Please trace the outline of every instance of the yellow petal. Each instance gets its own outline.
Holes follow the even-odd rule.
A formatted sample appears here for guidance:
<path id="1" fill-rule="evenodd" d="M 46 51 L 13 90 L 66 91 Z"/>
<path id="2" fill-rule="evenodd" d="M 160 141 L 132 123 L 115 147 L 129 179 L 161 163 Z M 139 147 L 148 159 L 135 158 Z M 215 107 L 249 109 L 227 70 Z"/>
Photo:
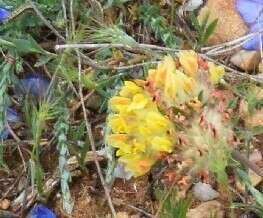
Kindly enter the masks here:
<path id="1" fill-rule="evenodd" d="M 163 61 L 159 64 L 157 69 L 155 70 L 151 70 L 149 71 L 149 75 L 147 79 L 147 80 L 152 82 L 154 83 L 156 87 L 162 87 L 165 83 L 167 79 L 167 75 L 174 73 L 176 69 L 176 65 L 174 59 L 170 56 L 166 56 Z"/>
<path id="2" fill-rule="evenodd" d="M 183 51 L 179 53 L 179 58 L 180 64 L 181 64 L 184 71 L 188 76 L 195 78 L 197 74 L 198 68 L 198 58 L 197 54 L 193 51 Z"/>
<path id="3" fill-rule="evenodd" d="M 125 144 L 125 143 L 121 145 L 121 148 L 120 146 L 116 153 L 116 156 L 121 156 L 129 154 L 132 154 L 132 148 L 130 144 Z"/>
<path id="4" fill-rule="evenodd" d="M 126 124 L 124 119 L 119 115 L 114 115 L 110 117 L 108 121 L 109 126 L 111 129 L 113 133 L 124 133 L 126 132 L 126 128 L 127 124 Z"/>
<path id="5" fill-rule="evenodd" d="M 108 136 L 107 135 L 106 141 L 108 144 L 114 147 L 119 148 L 123 145 L 121 144 L 127 143 L 128 139 L 128 135 L 124 134 L 112 134 Z"/>
<path id="6" fill-rule="evenodd" d="M 147 151 L 146 150 L 146 144 L 138 142 L 134 142 L 133 147 L 133 153 L 138 153 Z"/>
<path id="7" fill-rule="evenodd" d="M 142 94 L 136 94 L 135 96 L 134 94 L 134 98 L 133 96 L 132 102 L 128 108 L 129 111 L 134 110 L 143 109 L 146 105 L 148 102 L 148 100 L 146 96 Z"/>
<path id="8" fill-rule="evenodd" d="M 172 71 L 168 72 L 166 78 L 164 86 L 164 96 L 171 98 L 171 100 L 175 100 L 176 98 L 176 97 L 178 90 L 179 87 L 178 86 L 176 83 L 177 83 L 177 79 L 175 73 L 176 75 L 176 71 L 170 72 Z"/>
<path id="9" fill-rule="evenodd" d="M 142 88 L 137 85 L 133 82 L 130 81 L 126 81 L 125 80 L 124 85 L 121 90 L 119 94 L 121 95 L 119 96 L 131 98 L 136 94 L 142 92 Z"/>
<path id="10" fill-rule="evenodd" d="M 114 112 L 119 112 L 127 110 L 128 107 L 131 102 L 131 100 L 127 98 L 123 97 L 115 96 L 111 98 L 109 102 L 109 108 Z"/>
<path id="11" fill-rule="evenodd" d="M 151 169 L 152 165 L 156 162 L 157 158 L 153 156 L 148 157 L 148 156 L 140 154 L 136 155 L 130 154 L 132 155 L 125 155 L 120 157 L 119 160 L 120 162 L 124 163 L 125 167 L 131 172 L 132 172 L 133 176 L 136 177 L 141 176 L 145 174 Z"/>
<path id="12" fill-rule="evenodd" d="M 157 136 L 153 138 L 151 142 L 152 146 L 153 149 L 157 151 L 166 152 L 171 153 L 172 151 L 172 142 L 166 137 L 161 137 Z"/>
<path id="13" fill-rule="evenodd" d="M 210 62 L 208 63 L 209 71 L 209 75 L 210 73 L 209 79 L 211 83 L 211 84 L 215 85 L 218 84 L 223 77 L 225 73 L 224 67 L 222 66 L 216 66 L 214 63 Z"/>
<path id="14" fill-rule="evenodd" d="M 153 133 L 150 128 L 146 125 L 144 124 L 142 124 L 138 126 L 137 130 L 140 135 L 144 138 L 151 136 Z"/>
<path id="15" fill-rule="evenodd" d="M 163 115 L 157 112 L 150 112 L 147 114 L 146 123 L 147 125 L 150 130 L 157 132 L 164 132 L 169 128 L 169 124 L 170 124 L 169 120 L 164 117 Z"/>

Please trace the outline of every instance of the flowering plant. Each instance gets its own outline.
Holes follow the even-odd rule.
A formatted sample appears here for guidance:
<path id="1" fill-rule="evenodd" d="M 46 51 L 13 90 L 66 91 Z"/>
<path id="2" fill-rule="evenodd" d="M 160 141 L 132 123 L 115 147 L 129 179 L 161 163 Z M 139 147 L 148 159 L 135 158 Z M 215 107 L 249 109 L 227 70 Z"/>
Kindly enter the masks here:
<path id="1" fill-rule="evenodd" d="M 116 154 L 119 162 L 123 164 L 126 170 L 132 173 L 135 177 L 143 175 L 148 172 L 158 159 L 180 148 L 177 125 L 182 125 L 184 129 L 187 124 L 186 118 L 189 121 L 193 120 L 196 114 L 200 115 L 212 89 L 219 83 L 224 74 L 224 70 L 221 66 L 217 66 L 213 63 L 208 63 L 202 59 L 193 51 L 185 51 L 180 53 L 178 58 L 175 59 L 170 56 L 165 57 L 163 61 L 158 65 L 157 69 L 153 69 L 149 70 L 146 80 L 125 81 L 123 86 L 117 95 L 111 98 L 109 102 L 109 107 L 112 113 L 108 117 L 108 126 L 112 132 L 106 136 L 106 143 L 111 146 L 117 149 Z M 173 112 L 174 107 L 183 111 L 184 112 Z M 188 154 L 193 153 L 188 150 Z M 218 122 L 221 122 L 219 117 Z M 195 139 L 192 143 L 194 145 Z"/>

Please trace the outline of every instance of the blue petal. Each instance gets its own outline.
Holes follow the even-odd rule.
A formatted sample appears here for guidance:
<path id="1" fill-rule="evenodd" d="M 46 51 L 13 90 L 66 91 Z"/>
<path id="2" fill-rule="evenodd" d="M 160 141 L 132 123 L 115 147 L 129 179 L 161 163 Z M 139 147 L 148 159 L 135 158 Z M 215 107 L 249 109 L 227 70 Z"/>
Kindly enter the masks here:
<path id="1" fill-rule="evenodd" d="M 56 215 L 50 210 L 46 207 L 42 205 L 38 205 L 34 207 L 31 213 L 31 217 L 29 218 L 56 218 Z"/>
<path id="2" fill-rule="evenodd" d="M 0 8 L 0 22 L 2 22 L 6 20 L 10 15 L 11 13 L 7 10 L 3 8 Z"/>
<path id="3" fill-rule="evenodd" d="M 6 110 L 6 120 L 9 122 L 19 122 L 20 120 L 20 116 L 19 118 L 18 113 L 11 108 L 9 107 L 7 107 Z"/>
<path id="4" fill-rule="evenodd" d="M 251 0 L 251 1 L 261 4 L 263 4 L 263 0 Z"/>
<path id="5" fill-rule="evenodd" d="M 7 122 L 16 123 L 14 122 L 19 122 L 20 120 L 20 118 L 17 112 L 12 109 L 13 108 L 7 107 L 5 112 L 6 114 L 6 118 Z M 8 129 L 4 129 L 0 134 L 0 140 L 4 140 L 8 138 L 9 133 Z"/>
<path id="6" fill-rule="evenodd" d="M 263 6 L 263 1 L 257 0 L 237 0 L 236 3 L 236 8 L 239 13 L 243 19 L 246 24 L 250 25 L 256 22 L 260 22 L 263 21 L 263 12 L 262 14 Z"/>
<path id="7" fill-rule="evenodd" d="M 20 82 L 19 86 L 21 90 L 24 94 L 29 94 L 35 97 L 39 98 L 43 98 L 46 96 L 49 86 L 50 83 L 49 80 L 48 80 L 43 77 L 36 74 L 33 74 L 24 79 L 21 79 Z"/>
<path id="8" fill-rule="evenodd" d="M 9 135 L 9 131 L 6 129 L 4 129 L 0 134 L 0 140 L 6 140 L 7 139 Z"/>
<path id="9" fill-rule="evenodd" d="M 255 35 L 252 39 L 245 43 L 242 47 L 247 50 L 258 50 L 260 47 L 260 36 L 263 41 L 263 39 L 262 34 L 257 34 L 259 35 Z M 253 25 L 252 25 L 250 29 L 250 33 L 256 32 L 262 29 L 263 27 L 263 23 L 257 23 Z"/>

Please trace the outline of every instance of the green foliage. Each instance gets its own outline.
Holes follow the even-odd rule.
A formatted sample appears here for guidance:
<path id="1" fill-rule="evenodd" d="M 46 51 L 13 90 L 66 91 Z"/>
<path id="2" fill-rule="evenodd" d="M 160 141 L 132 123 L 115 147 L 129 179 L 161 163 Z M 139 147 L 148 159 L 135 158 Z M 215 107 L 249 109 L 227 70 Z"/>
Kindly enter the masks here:
<path id="1" fill-rule="evenodd" d="M 216 178 L 219 183 L 225 185 L 227 185 L 228 181 L 228 179 L 227 175 L 225 171 L 227 166 L 229 165 L 230 153 L 226 146 L 223 145 L 224 141 L 221 145 L 219 144 L 218 144 L 209 151 L 208 160 L 208 164 L 207 162 L 210 171 L 216 175 Z"/>
<path id="2" fill-rule="evenodd" d="M 160 218 L 186 218 L 186 215 L 191 205 L 191 200 L 190 198 L 186 198 L 184 199 L 178 198 L 176 191 L 174 189 L 170 191 L 172 192 L 166 193 L 168 192 L 163 192 L 157 191 L 156 194 L 157 198 L 161 201 L 161 207 Z"/>
<path id="3" fill-rule="evenodd" d="M 158 6 L 154 5 L 141 5 L 138 10 L 139 17 L 142 22 L 144 22 L 145 25 L 150 27 L 153 32 L 155 33 L 156 37 L 162 40 L 164 44 L 168 47 L 175 48 L 179 48 L 181 43 L 180 39 L 174 35 L 173 31 L 168 27 L 164 19 L 160 14 L 160 9 Z"/>
<path id="4" fill-rule="evenodd" d="M 45 54 L 45 52 L 31 36 L 24 36 L 24 38 L 12 38 L 7 37 L 3 40 L 5 40 L 12 44 L 10 44 L 9 49 L 13 49 L 21 55 L 24 55 L 30 53 Z"/>
<path id="5" fill-rule="evenodd" d="M 30 101 L 26 101 L 24 105 L 24 111 L 27 124 L 30 128 L 33 140 L 33 148 L 31 153 L 31 157 L 30 161 L 31 165 L 31 179 L 32 185 L 36 184 L 38 189 L 39 194 L 43 194 L 43 182 L 44 176 L 40 161 L 40 141 L 43 131 L 44 131 L 47 124 L 47 121 L 51 120 L 55 118 L 56 113 L 54 105 L 51 104 L 47 102 L 40 102 L 38 106 L 34 105 L 35 104 L 28 102 Z"/>
<path id="6" fill-rule="evenodd" d="M 255 111 L 256 110 L 263 108 L 263 100 L 262 89 L 260 87 L 252 86 L 251 85 L 247 87 L 246 92 L 244 96 L 244 97 L 248 104 L 248 110 L 250 114 L 253 114 Z M 260 97 L 258 96 L 261 95 Z"/>
<path id="7" fill-rule="evenodd" d="M 214 21 L 209 22 L 209 18 L 210 14 L 208 13 L 207 13 L 202 21 L 200 22 L 194 14 L 191 14 L 190 19 L 191 17 L 192 24 L 196 31 L 197 35 L 196 34 L 197 45 L 197 49 L 199 49 L 204 45 L 205 45 L 209 38 L 213 33 L 215 29 L 218 22 L 218 19 L 212 20 Z"/>

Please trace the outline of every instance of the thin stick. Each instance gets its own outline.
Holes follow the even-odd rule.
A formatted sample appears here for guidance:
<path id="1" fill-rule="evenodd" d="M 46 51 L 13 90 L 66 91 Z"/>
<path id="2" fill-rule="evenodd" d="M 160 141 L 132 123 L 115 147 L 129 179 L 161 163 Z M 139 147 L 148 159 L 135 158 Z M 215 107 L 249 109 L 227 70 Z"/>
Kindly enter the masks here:
<path id="1" fill-rule="evenodd" d="M 6 126 L 9 132 L 15 140 L 17 143 L 18 141 L 17 145 L 18 151 L 22 161 L 25 172 L 27 171 L 25 160 L 23 156 L 23 154 L 20 147 L 21 139 L 17 136 L 8 123 L 9 122 L 6 122 Z"/>
<path id="2" fill-rule="evenodd" d="M 74 105 L 70 110 L 71 113 L 73 113 L 79 109 L 79 106 L 80 108 L 82 104 L 80 100 L 79 102 Z M 95 91 L 93 91 L 89 92 L 86 96 L 85 95 L 83 99 L 84 101 L 84 102 L 88 100 L 92 95 L 94 92 Z"/>
<path id="3" fill-rule="evenodd" d="M 103 70 L 125 70 L 132 69 L 138 67 L 140 67 L 151 64 L 158 64 L 159 62 L 160 61 L 155 61 L 145 62 L 137 64 L 124 66 L 118 66 L 118 67 L 110 65 L 103 65 L 85 55 L 81 53 L 79 53 L 82 58 L 84 59 L 83 61 L 90 66 L 96 69 Z"/>
<path id="4" fill-rule="evenodd" d="M 153 217 L 155 216 L 147 212 L 140 208 L 138 208 L 132 205 L 128 204 L 127 203 L 127 207 L 128 207 L 134 210 L 139 212 L 144 215 L 151 218 L 155 218 Z"/>
<path id="5" fill-rule="evenodd" d="M 89 140 L 90 142 L 94 158 L 94 162 L 95 162 L 98 174 L 105 192 L 105 193 L 109 206 L 110 207 L 113 218 L 116 218 L 117 216 L 111 199 L 110 192 L 107 187 L 104 179 L 100 165 L 98 159 L 97 160 L 96 149 L 95 144 L 91 128 L 91 126 L 88 120 L 85 105 L 82 91 L 81 78 L 81 68 L 82 70 L 81 62 L 81 58 L 79 53 L 77 49 L 76 48 L 76 52 L 78 57 L 78 68 L 79 74 L 78 72 L 79 86 L 79 94 L 81 99 L 83 114 L 84 112 L 84 118 L 87 131 Z"/>
<path id="6" fill-rule="evenodd" d="M 262 29 L 258 31 L 253 33 L 250 33 L 246 35 L 233 40 L 228 42 L 222 43 L 218 45 L 211 46 L 202 48 L 201 51 L 206 51 L 214 49 L 217 50 L 240 43 L 244 41 L 252 38 L 257 35 L 262 33 L 263 31 L 263 29 Z"/>
<path id="7" fill-rule="evenodd" d="M 263 85 L 263 77 L 259 75 L 251 75 L 237 71 L 213 59 L 206 54 L 202 54 L 198 53 L 203 58 L 221 65 L 227 70 L 230 71 L 226 76 L 229 78 L 236 78 L 242 80 L 246 80 L 257 83 Z M 72 44 L 56 45 L 55 49 L 59 50 L 62 49 L 70 48 L 89 49 L 108 48 L 108 47 L 112 48 L 116 48 L 131 49 L 132 47 L 122 44 L 117 44 L 104 43 L 100 44 Z M 90 66 L 96 69 L 120 70 L 125 69 L 130 69 L 152 63 L 155 64 L 159 63 L 158 61 L 138 64 L 136 65 L 124 66 L 118 67 L 106 65 L 102 65 L 98 63 L 90 58 L 81 54 L 82 57 L 87 61 Z M 176 56 L 180 51 L 184 51 L 182 50 L 174 49 L 158 46 L 147 44 L 138 44 L 135 48 L 159 50 L 164 51 L 169 51 L 173 52 Z M 212 53 L 211 56 L 213 55 Z"/>
<path id="8" fill-rule="evenodd" d="M 60 50 L 68 48 L 72 48 L 87 49 L 107 48 L 116 48 L 133 49 L 137 48 L 142 49 L 148 49 L 159 50 L 168 52 L 174 52 L 176 53 L 183 50 L 164 47 L 150 44 L 146 44 L 142 43 L 140 44 L 138 43 L 134 46 L 129 46 L 125 44 L 117 43 L 102 43 L 98 44 L 94 43 L 83 43 L 81 44 L 70 44 L 56 45 L 55 48 L 56 50 Z"/>

